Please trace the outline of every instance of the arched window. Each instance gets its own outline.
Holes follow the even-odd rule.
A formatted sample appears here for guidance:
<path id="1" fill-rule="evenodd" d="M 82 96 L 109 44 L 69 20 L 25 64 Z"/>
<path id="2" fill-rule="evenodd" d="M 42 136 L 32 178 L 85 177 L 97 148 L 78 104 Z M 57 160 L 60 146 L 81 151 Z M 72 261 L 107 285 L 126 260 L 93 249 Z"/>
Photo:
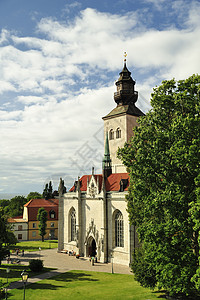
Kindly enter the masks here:
<path id="1" fill-rule="evenodd" d="M 112 128 L 109 133 L 109 138 L 110 140 L 114 139 L 114 132 Z"/>
<path id="2" fill-rule="evenodd" d="M 121 129 L 118 127 L 116 131 L 116 138 L 121 138 Z"/>
<path id="3" fill-rule="evenodd" d="M 74 207 L 72 210 L 71 208 L 69 219 L 70 227 L 69 225 L 70 229 L 70 241 L 75 241 L 76 235 L 76 213 Z"/>
<path id="4" fill-rule="evenodd" d="M 124 247 L 124 225 L 123 216 L 121 212 L 119 211 L 117 211 L 115 215 L 115 247 Z"/>

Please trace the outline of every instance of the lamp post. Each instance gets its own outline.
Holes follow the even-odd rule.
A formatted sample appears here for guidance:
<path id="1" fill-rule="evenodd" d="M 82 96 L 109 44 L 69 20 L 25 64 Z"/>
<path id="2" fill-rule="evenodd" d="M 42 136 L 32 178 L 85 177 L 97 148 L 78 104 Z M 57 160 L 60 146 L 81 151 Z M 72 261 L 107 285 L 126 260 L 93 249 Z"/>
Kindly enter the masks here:
<path id="1" fill-rule="evenodd" d="M 111 273 L 113 274 L 114 273 L 113 266 L 113 251 L 110 252 L 111 262 Z"/>
<path id="2" fill-rule="evenodd" d="M 7 276 L 7 284 L 8 286 L 8 275 L 10 271 L 10 268 L 8 266 L 6 270 Z M 7 298 L 7 286 L 6 287 L 6 300 Z"/>
<path id="3" fill-rule="evenodd" d="M 28 279 L 28 274 L 24 269 L 23 272 L 21 274 L 22 279 L 24 286 L 24 298 L 23 299 L 25 300 L 25 286 Z"/>
<path id="4" fill-rule="evenodd" d="M 41 247 L 39 247 L 39 261 L 41 256 L 40 251 L 41 251 Z"/>
<path id="5" fill-rule="evenodd" d="M 49 249 L 51 249 L 51 233 L 49 233 Z"/>

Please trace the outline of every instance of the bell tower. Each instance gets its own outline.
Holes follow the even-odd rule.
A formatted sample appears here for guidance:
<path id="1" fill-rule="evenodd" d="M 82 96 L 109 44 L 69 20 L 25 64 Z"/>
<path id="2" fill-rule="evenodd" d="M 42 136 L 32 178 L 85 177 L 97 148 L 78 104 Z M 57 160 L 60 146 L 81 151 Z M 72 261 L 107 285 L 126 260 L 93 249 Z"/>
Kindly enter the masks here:
<path id="1" fill-rule="evenodd" d="M 116 156 L 118 148 L 123 147 L 125 142 L 128 142 L 133 135 L 132 127 L 138 126 L 137 121 L 138 117 L 142 116 L 145 114 L 141 111 L 135 105 L 138 98 L 138 93 L 135 89 L 135 81 L 132 79 L 131 74 L 126 65 L 126 57 L 127 55 L 125 51 L 124 66 L 122 70 L 119 74 L 119 78 L 116 82 L 117 91 L 114 94 L 114 100 L 117 105 L 110 113 L 103 117 L 104 123 L 104 146 L 107 142 L 107 132 L 108 136 L 110 151 L 110 158 L 112 162 L 112 173 L 123 173 L 127 172 L 125 167 L 120 160 Z"/>

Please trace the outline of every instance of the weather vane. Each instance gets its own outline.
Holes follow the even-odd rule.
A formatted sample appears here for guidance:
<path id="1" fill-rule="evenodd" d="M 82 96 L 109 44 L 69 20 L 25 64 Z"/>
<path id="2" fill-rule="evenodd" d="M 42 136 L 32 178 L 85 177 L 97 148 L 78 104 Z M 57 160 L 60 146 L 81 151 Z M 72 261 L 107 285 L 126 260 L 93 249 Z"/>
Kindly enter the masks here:
<path id="1" fill-rule="evenodd" d="M 124 54 L 124 62 L 126 62 L 127 53 L 125 51 Z"/>

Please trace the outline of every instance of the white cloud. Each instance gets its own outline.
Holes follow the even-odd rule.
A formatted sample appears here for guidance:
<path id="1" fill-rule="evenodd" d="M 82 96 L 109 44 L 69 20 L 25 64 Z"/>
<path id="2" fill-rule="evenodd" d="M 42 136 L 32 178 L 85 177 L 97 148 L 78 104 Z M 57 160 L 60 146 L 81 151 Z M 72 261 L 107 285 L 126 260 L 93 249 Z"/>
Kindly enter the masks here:
<path id="1" fill-rule="evenodd" d="M 81 3 L 77 1 L 75 1 L 71 3 L 67 3 L 64 8 L 62 12 L 63 14 L 67 13 L 68 15 L 73 9 L 77 8 L 81 8 Z"/>
<path id="2" fill-rule="evenodd" d="M 3 44 L 8 41 L 10 34 L 8 30 L 4 29 L 1 30 L 0 39 L 0 45 Z"/>
<path id="3" fill-rule="evenodd" d="M 11 125 L 15 124 L 16 126 L 17 122 L 15 121 L 13 121 L 13 120 L 21 118 L 22 114 L 22 111 L 18 110 L 20 111 L 9 111 L 9 112 L 2 110 L 0 110 L 0 118 L 2 125 L 7 126 L 8 124 L 9 123 L 4 123 L 4 121 L 8 121 L 9 120 L 11 121 L 10 124 Z M 13 125 L 12 128 L 13 130 Z"/>
<path id="4" fill-rule="evenodd" d="M 15 87 L 9 82 L 4 80 L 0 80 L 0 94 L 7 91 L 16 91 Z"/>
<path id="5" fill-rule="evenodd" d="M 163 3 L 167 2 L 164 0 L 144 0 L 143 2 L 149 3 L 154 5 L 156 8 L 156 9 L 161 10 L 163 6 Z"/>
<path id="6" fill-rule="evenodd" d="M 44 104 L 45 100 L 44 98 L 36 96 L 25 96 L 21 95 L 23 96 L 19 96 L 17 97 L 17 101 L 18 101 L 26 105 L 37 104 Z"/>
<path id="7" fill-rule="evenodd" d="M 149 108 L 149 99 L 152 87 L 164 80 L 172 78 L 183 79 L 192 74 L 198 72 L 200 68 L 199 53 L 200 43 L 199 39 L 200 23 L 198 16 L 199 3 L 193 2 L 188 13 L 184 29 L 179 29 L 174 26 L 161 31 L 154 28 L 147 28 L 142 24 L 141 15 L 136 12 L 121 15 L 105 13 L 101 13 L 93 9 L 85 9 L 74 19 L 64 24 L 49 18 L 43 18 L 38 25 L 38 33 L 44 37 L 21 37 L 15 34 L 6 33 L 9 39 L 2 35 L 3 45 L 0 49 L 0 90 L 2 102 L 4 98 L 4 92 L 12 92 L 13 97 L 9 99 L 9 103 L 3 103 L 4 110 L 0 110 L 0 131 L 2 144 L 0 149 L 1 161 L 1 170 L 5 170 L 2 177 L 12 173 L 12 180 L 19 191 L 22 187 L 20 181 L 26 182 L 28 191 L 30 191 L 30 187 L 27 182 L 35 184 L 41 182 L 45 178 L 49 178 L 55 174 L 64 173 L 67 177 L 71 174 L 81 174 L 81 162 L 76 165 L 72 161 L 78 149 L 87 141 L 95 144 L 95 135 L 101 128 L 103 124 L 101 117 L 107 114 L 115 105 L 113 98 L 113 94 L 115 90 L 114 83 L 122 66 L 122 55 L 125 50 L 128 54 L 127 63 L 135 78 L 142 77 L 135 87 L 139 92 L 138 106 L 145 111 Z M 103 148 L 101 144 L 96 143 L 99 151 L 102 152 Z M 18 109 L 10 111 L 13 104 Z M 112 74 L 112 78 L 107 75 L 108 73 Z M 97 166 L 101 166 L 100 159 Z"/>

